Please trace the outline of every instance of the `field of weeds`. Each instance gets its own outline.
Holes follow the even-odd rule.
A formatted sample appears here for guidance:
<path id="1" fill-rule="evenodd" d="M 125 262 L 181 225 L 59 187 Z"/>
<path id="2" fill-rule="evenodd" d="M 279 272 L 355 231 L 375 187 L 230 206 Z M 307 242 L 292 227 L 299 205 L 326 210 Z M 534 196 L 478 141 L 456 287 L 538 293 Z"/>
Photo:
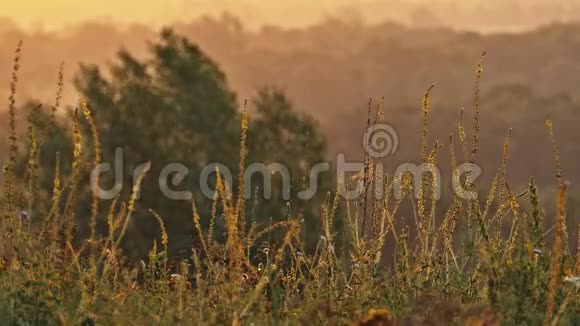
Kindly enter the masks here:
<path id="1" fill-rule="evenodd" d="M 158 223 L 161 236 L 158 242 L 152 238 L 148 258 L 137 261 L 128 258 L 122 246 L 132 225 L 137 204 L 147 206 L 138 196 L 147 177 L 152 163 L 145 164 L 130 193 L 105 202 L 83 184 L 91 170 L 101 162 L 100 133 L 94 112 L 100 111 L 82 98 L 70 115 L 63 118 L 70 126 L 72 157 L 58 155 L 54 168 L 39 160 L 39 146 L 43 141 L 30 121 L 24 146 L 18 145 L 16 96 L 21 50 L 16 51 L 9 104 L 10 131 L 8 160 L 3 168 L 4 183 L 0 214 L 0 325 L 145 325 L 149 324 L 218 325 L 438 325 L 449 324 L 466 325 L 579 324 L 580 257 L 578 249 L 570 249 L 578 240 L 567 226 L 566 205 L 569 187 L 559 162 L 558 133 L 551 121 L 546 121 L 546 137 L 552 139 L 557 206 L 547 229 L 539 191 L 532 178 L 526 191 L 513 192 L 506 171 L 510 150 L 510 131 L 506 130 L 505 147 L 492 184 L 483 185 L 472 182 L 470 175 L 456 174 L 458 161 L 477 163 L 478 145 L 486 140 L 479 135 L 479 85 L 483 70 L 483 61 L 477 66 L 473 109 L 461 113 L 447 140 L 428 143 L 431 89 L 423 96 L 423 144 L 419 152 L 422 162 L 435 165 L 440 157 L 448 154 L 453 181 L 479 196 L 454 195 L 446 202 L 436 200 L 437 178 L 429 171 L 416 183 L 410 175 L 383 176 L 379 160 L 367 154 L 363 169 L 351 178 L 340 181 L 319 208 L 321 232 L 310 250 L 305 242 L 306 227 L 301 213 L 289 214 L 266 226 L 246 223 L 253 219 L 251 204 L 243 195 L 244 180 L 241 176 L 232 188 L 218 176 L 210 211 L 202 214 L 193 200 L 187 220 L 195 226 L 190 251 L 184 259 L 172 259 L 168 249 L 173 237 L 166 230 L 165 216 L 150 208 L 149 217 Z M 244 110 L 240 115 L 239 175 L 243 175 L 247 153 L 249 113 Z M 345 200 L 339 189 L 361 181 L 365 189 L 359 198 Z M 369 109 L 368 129 L 385 122 L 381 107 Z M 376 197 L 378 188 L 392 194 L 395 185 L 401 185 L 401 196 Z M 225 239 L 213 238 L 213 227 L 219 222 L 225 226 Z M 80 222 L 88 226 L 87 236 L 81 238 L 75 233 Z M 51 175 L 52 183 L 48 191 L 40 183 L 41 176 Z M 258 246 L 262 238 L 272 236 L 275 246 Z M 344 225 L 336 230 L 336 216 L 343 216 Z M 106 227 L 104 234 L 96 227 L 100 220 Z M 402 213 L 405 205 L 412 207 L 411 215 Z M 391 255 L 385 254 L 387 242 L 392 244 Z M 57 108 L 62 86 L 61 76 L 57 98 Z M 464 127 L 465 117 L 471 126 Z"/>

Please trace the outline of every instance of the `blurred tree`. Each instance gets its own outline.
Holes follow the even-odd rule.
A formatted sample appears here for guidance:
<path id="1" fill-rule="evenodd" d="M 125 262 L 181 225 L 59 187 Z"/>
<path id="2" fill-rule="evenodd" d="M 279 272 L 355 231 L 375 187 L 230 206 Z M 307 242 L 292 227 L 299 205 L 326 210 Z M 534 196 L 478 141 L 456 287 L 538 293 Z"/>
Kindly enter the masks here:
<path id="1" fill-rule="evenodd" d="M 249 154 L 248 163 L 261 163 L 267 166 L 271 164 L 281 163 L 289 171 L 291 188 L 284 195 L 280 173 L 273 170 L 271 196 L 270 200 L 263 200 L 260 206 L 252 210 L 251 214 L 264 218 L 272 216 L 276 221 L 276 216 L 294 216 L 299 215 L 304 221 L 304 229 L 311 231 L 305 234 L 305 243 L 312 246 L 318 238 L 319 218 L 321 205 L 330 187 L 330 172 L 325 172 L 316 178 L 316 190 L 313 198 L 306 201 L 298 198 L 298 193 L 310 187 L 310 170 L 318 163 L 326 162 L 326 140 L 322 134 L 316 121 L 304 114 L 299 114 L 293 111 L 291 103 L 283 93 L 273 88 L 265 88 L 259 92 L 258 96 L 254 99 L 255 116 L 250 125 L 248 141 Z M 258 196 L 265 197 L 262 185 L 264 180 L 258 175 L 252 177 L 252 186 Z"/>
<path id="2" fill-rule="evenodd" d="M 75 81 L 77 88 L 87 99 L 96 119 L 100 133 L 104 162 L 113 162 L 116 148 L 123 148 L 123 196 L 129 196 L 135 168 L 144 161 L 152 161 L 152 168 L 143 184 L 136 214 L 126 239 L 131 252 L 142 254 L 150 247 L 153 235 L 158 234 L 158 226 L 145 210 L 151 207 L 165 218 L 173 253 L 187 249 L 192 243 L 191 204 L 187 201 L 170 200 L 161 193 L 159 183 L 160 170 L 168 163 L 178 162 L 189 168 L 189 174 L 179 185 L 171 186 L 171 175 L 168 180 L 171 190 L 192 190 L 206 224 L 211 204 L 211 199 L 200 196 L 199 175 L 207 163 L 221 163 L 228 167 L 235 179 L 238 171 L 240 123 L 235 94 L 229 89 L 225 76 L 216 64 L 197 47 L 168 28 L 161 32 L 160 41 L 149 44 L 152 60 L 140 61 L 125 50 L 118 52 L 118 63 L 111 65 L 108 77 L 95 65 L 83 65 Z M 286 165 L 292 173 L 293 185 L 306 184 L 307 167 L 324 159 L 326 143 L 313 120 L 292 110 L 290 104 L 281 92 L 267 88 L 254 101 L 258 117 L 250 122 L 248 162 L 278 162 Z M 272 199 L 267 200 L 251 213 L 252 205 L 248 205 L 249 214 L 256 223 L 269 223 L 270 217 L 275 221 L 285 217 L 286 203 L 282 200 L 280 179 L 274 178 Z M 300 209 L 311 219 L 318 214 L 311 210 L 306 211 L 306 205 Z M 103 188 L 112 183 L 110 177 L 103 177 Z M 219 237 L 222 221 L 218 216 L 216 233 Z M 319 197 L 325 196 L 321 190 Z"/>

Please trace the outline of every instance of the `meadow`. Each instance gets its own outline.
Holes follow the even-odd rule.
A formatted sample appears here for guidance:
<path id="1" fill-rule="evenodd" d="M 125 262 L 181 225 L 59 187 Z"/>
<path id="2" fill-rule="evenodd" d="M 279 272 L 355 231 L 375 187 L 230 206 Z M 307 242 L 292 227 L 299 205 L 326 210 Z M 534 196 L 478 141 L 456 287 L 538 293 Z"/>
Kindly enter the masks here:
<path id="1" fill-rule="evenodd" d="M 426 172 L 418 184 L 405 174 L 398 179 L 380 174 L 377 160 L 367 155 L 361 172 L 324 194 L 315 245 L 309 249 L 305 240 L 308 230 L 299 210 L 268 224 L 251 223 L 253 203 L 243 198 L 243 177 L 230 190 L 219 176 L 216 181 L 217 191 L 208 213 L 200 211 L 193 200 L 188 220 L 194 225 L 190 250 L 186 258 L 173 259 L 168 249 L 173 237 L 167 232 L 165 216 L 149 208 L 149 218 L 157 222 L 161 238 L 152 240 L 146 260 L 134 261 L 122 247 L 132 224 L 137 205 L 148 206 L 138 197 L 148 176 L 149 165 L 141 171 L 131 192 L 105 202 L 85 188 L 86 174 L 102 160 L 101 134 L 94 113 L 99 110 L 82 97 L 70 114 L 61 116 L 70 127 L 72 156 L 54 154 L 57 164 L 50 170 L 39 158 L 39 145 L 44 141 L 29 120 L 24 145 L 19 143 L 16 98 L 20 60 L 20 47 L 16 54 L 10 88 L 8 161 L 3 167 L 4 184 L 0 211 L 0 323 L 8 325 L 121 325 L 175 324 L 192 325 L 219 324 L 244 325 L 464 325 L 579 324 L 580 249 L 570 247 L 578 243 L 576 225 L 568 227 L 567 202 L 569 187 L 559 160 L 558 126 L 546 120 L 546 137 L 553 143 L 555 197 L 555 216 L 545 216 L 546 207 L 541 207 L 540 191 L 531 177 L 527 191 L 514 194 L 506 170 L 509 160 L 511 130 L 507 130 L 501 157 L 492 184 L 479 184 L 454 173 L 459 161 L 478 163 L 478 147 L 486 139 L 480 136 L 480 82 L 483 70 L 483 57 L 475 72 L 473 108 L 460 113 L 448 139 L 429 143 L 431 87 L 422 98 L 422 145 L 417 154 L 423 163 L 436 164 L 443 155 L 449 157 L 452 178 L 480 195 L 473 199 L 455 195 L 447 202 L 435 199 L 436 178 Z M 239 176 L 243 175 L 248 150 L 250 114 L 245 110 L 239 113 Z M 356 200 L 342 200 L 338 189 L 363 180 L 364 194 Z M 381 106 L 369 106 L 367 128 L 387 121 Z M 375 198 L 376 187 L 384 187 L 389 194 L 397 183 L 403 184 L 403 197 Z M 212 228 L 220 222 L 225 226 L 225 239 L 216 239 Z M 41 186 L 40 175 L 51 175 L 51 187 L 47 190 Z M 78 237 L 77 228 L 81 222 L 89 228 L 86 236 Z M 263 238 L 272 238 L 273 246 L 260 247 Z M 53 109 L 59 107 L 62 79 Z M 345 226 L 335 229 L 339 214 Z M 99 232 L 99 220 L 106 226 L 106 232 Z M 82 205 L 91 207 L 88 211 L 78 209 Z"/>

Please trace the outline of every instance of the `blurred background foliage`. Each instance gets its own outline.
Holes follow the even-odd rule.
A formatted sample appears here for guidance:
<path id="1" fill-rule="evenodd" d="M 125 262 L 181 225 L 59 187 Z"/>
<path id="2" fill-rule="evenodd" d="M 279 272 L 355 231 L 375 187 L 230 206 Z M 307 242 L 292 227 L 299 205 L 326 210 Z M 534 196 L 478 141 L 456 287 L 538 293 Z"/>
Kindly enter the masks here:
<path id="1" fill-rule="evenodd" d="M 479 148 L 478 163 L 483 169 L 482 181 L 490 182 L 501 162 L 502 148 L 508 128 L 513 128 L 511 152 L 507 172 L 516 192 L 524 191 L 531 175 L 543 189 L 551 190 L 555 180 L 551 145 L 544 123 L 547 118 L 553 119 L 566 179 L 576 183 L 580 180 L 580 172 L 573 170 L 580 153 L 577 144 L 580 140 L 577 86 L 580 82 L 577 59 L 580 54 L 580 25 L 572 23 L 549 25 L 515 33 L 481 33 L 438 27 L 412 27 L 392 22 L 371 24 L 331 18 L 308 27 L 294 28 L 267 26 L 257 30 L 245 29 L 243 21 L 230 15 L 175 24 L 173 32 L 166 30 L 159 35 L 154 28 L 136 24 L 124 29 L 108 23 L 85 23 L 62 33 L 25 31 L 7 22 L 3 23 L 0 56 L 10 58 L 15 44 L 22 38 L 24 47 L 18 92 L 19 104 L 28 101 L 17 114 L 21 136 L 25 140 L 25 114 L 44 102 L 45 114 L 54 101 L 58 68 L 61 60 L 65 61 L 65 83 L 62 103 L 77 103 L 79 93 L 88 97 L 100 129 L 104 161 L 112 161 L 115 147 L 125 148 L 125 183 L 130 184 L 134 167 L 147 160 L 153 161 L 153 170 L 143 190 L 139 209 L 154 208 L 168 220 L 168 230 L 173 233 L 171 247 L 174 254 L 191 244 L 190 203 L 166 201 L 154 185 L 161 166 L 169 162 L 180 162 L 193 170 L 182 184 L 197 193 L 199 170 L 209 162 L 227 162 L 235 177 L 238 163 L 240 114 L 245 98 L 251 116 L 247 162 L 284 162 L 292 171 L 296 190 L 304 184 L 306 166 L 324 159 L 332 161 L 336 153 L 345 153 L 348 160 L 362 159 L 361 137 L 365 127 L 368 98 L 383 103 L 386 121 L 399 133 L 399 151 L 385 160 L 388 171 L 403 162 L 419 163 L 421 116 L 421 95 L 433 83 L 430 141 L 440 140 L 445 145 L 451 130 L 456 127 L 460 109 L 472 107 L 474 68 L 481 53 L 487 51 L 481 97 L 481 136 L 486 140 Z M 43 146 L 44 162 L 53 168 L 55 149 L 69 156 L 70 108 L 60 111 L 56 122 L 61 128 L 43 127 L 51 136 Z M 288 205 L 274 192 L 271 202 L 256 206 L 257 222 L 265 224 L 285 218 Z M 134 221 L 128 238 L 137 239 L 132 248 L 150 248 L 150 236 L 158 233 L 154 220 L 145 216 Z M 293 201 L 289 208 L 313 217 L 320 215 L 318 202 L 325 199 L 326 192 L 321 190 L 311 205 Z M 0 65 L 0 83 L 9 84 L 10 60 L 3 60 Z M 319 234 L 317 218 L 308 219 L 314 240 Z M 211 205 L 198 197 L 200 211 L 207 214 Z M 440 155 L 440 167 L 444 174 L 448 166 L 447 155 Z M 322 189 L 329 190 L 334 178 L 330 174 L 322 183 Z M 7 130 L 7 119 L 1 119 L 2 130 Z M 215 236 L 223 238 L 219 224 Z M 0 94 L 7 96 L 8 86 Z M 4 136 L 0 147 L 6 148 Z"/>
<path id="2" fill-rule="evenodd" d="M 207 231 L 213 198 L 203 195 L 199 182 L 209 182 L 210 189 L 215 189 L 215 173 L 207 180 L 200 179 L 204 168 L 213 163 L 223 164 L 231 174 L 230 188 L 236 190 L 238 186 L 241 134 L 241 110 L 223 72 L 200 48 L 170 29 L 164 29 L 158 39 L 149 43 L 151 58 L 141 61 L 122 48 L 118 53 L 116 62 L 103 69 L 96 65 L 82 65 L 75 81 L 76 88 L 92 110 L 100 136 L 102 162 L 111 163 L 110 172 L 102 174 L 100 185 L 103 190 L 112 189 L 117 180 L 122 182 L 121 196 L 128 198 L 132 193 L 135 174 L 141 164 L 148 161 L 152 163 L 151 170 L 142 185 L 135 215 L 127 232 L 125 247 L 129 256 L 141 257 L 147 253 L 154 239 L 160 236 L 158 225 L 147 210 L 153 209 L 164 217 L 168 233 L 171 237 L 170 254 L 190 257 L 194 231 L 192 205 L 191 200 L 173 200 L 164 195 L 159 186 L 162 169 L 170 163 L 180 163 L 188 169 L 187 177 L 176 185 L 172 183 L 173 173 L 168 176 L 166 181 L 172 191 L 189 191 L 193 193 L 203 225 Z M 298 200 L 297 193 L 310 185 L 310 167 L 326 159 L 326 141 L 316 121 L 306 114 L 295 111 L 285 94 L 274 87 L 264 87 L 245 107 L 251 114 L 248 132 L 246 165 L 258 162 L 267 166 L 272 163 L 282 164 L 289 170 L 291 189 L 283 189 L 283 178 L 275 171 L 267 172 L 267 178 L 272 178 L 270 198 L 264 195 L 267 180 L 260 171 L 252 175 L 250 186 L 253 198 L 248 198 L 248 219 L 246 229 L 266 226 L 293 216 L 301 216 L 309 230 L 313 231 L 307 242 L 313 246 L 319 225 L 319 210 L 332 181 L 330 172 L 318 177 L 318 193 L 309 201 Z M 50 119 L 50 107 L 42 109 L 40 104 L 30 102 L 24 109 L 40 134 L 40 164 L 53 167 L 45 171 L 54 171 L 56 152 L 68 158 L 72 155 L 70 121 L 74 107 L 67 108 L 68 119 Z M 79 238 L 89 235 L 86 216 L 90 215 L 90 201 L 89 174 L 81 185 L 86 201 L 80 201 L 77 230 Z M 224 219 L 218 216 L 214 230 L 214 237 L 225 241 Z M 52 191 L 53 175 L 46 173 L 41 179 L 45 195 Z M 122 175 L 115 175 L 116 151 L 122 148 Z M 84 145 L 88 161 L 92 161 L 94 139 L 87 138 Z M 109 204 L 103 204 L 99 226 L 102 232 L 106 232 L 106 211 Z M 24 173 L 25 154 L 19 172 Z M 88 123 L 84 135 L 91 135 Z M 281 191 L 290 191 L 287 198 Z M 263 246 L 274 245 L 266 241 Z"/>

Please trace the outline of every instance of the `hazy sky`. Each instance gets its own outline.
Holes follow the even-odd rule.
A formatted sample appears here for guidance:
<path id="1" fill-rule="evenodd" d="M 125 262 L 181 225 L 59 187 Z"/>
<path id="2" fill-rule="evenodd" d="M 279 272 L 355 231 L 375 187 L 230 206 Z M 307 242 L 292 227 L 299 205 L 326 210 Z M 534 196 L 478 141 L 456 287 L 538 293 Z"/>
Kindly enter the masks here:
<path id="1" fill-rule="evenodd" d="M 17 1 L 0 1 L 0 15 L 7 16 L 20 23 L 28 26 L 41 25 L 48 27 L 60 27 L 66 24 L 76 23 L 88 19 L 99 19 L 110 18 L 115 21 L 130 22 L 144 22 L 158 24 L 178 20 L 187 20 L 205 14 L 218 14 L 226 10 L 236 15 L 243 16 L 248 25 L 260 25 L 264 23 L 279 23 L 283 25 L 301 25 L 314 22 L 327 15 L 343 15 L 354 10 L 368 6 L 372 7 L 379 3 L 385 4 L 386 1 L 366 0 L 235 0 L 97 0 L 21 0 Z"/>
<path id="2" fill-rule="evenodd" d="M 41 27 L 52 29 L 89 20 L 112 20 L 116 22 L 138 22 L 156 25 L 167 24 L 176 21 L 187 21 L 205 14 L 216 15 L 226 11 L 241 17 L 246 26 L 255 27 L 266 23 L 288 26 L 301 26 L 314 23 L 325 17 L 336 16 L 343 18 L 362 18 L 369 23 L 388 18 L 417 23 L 436 21 L 449 26 L 484 28 L 528 26 L 551 21 L 576 19 L 580 14 L 580 0 L 15 0 L 0 0 L 0 16 L 5 16 L 26 27 L 36 28 Z M 419 3 L 429 10 L 428 14 L 418 9 Z"/>

